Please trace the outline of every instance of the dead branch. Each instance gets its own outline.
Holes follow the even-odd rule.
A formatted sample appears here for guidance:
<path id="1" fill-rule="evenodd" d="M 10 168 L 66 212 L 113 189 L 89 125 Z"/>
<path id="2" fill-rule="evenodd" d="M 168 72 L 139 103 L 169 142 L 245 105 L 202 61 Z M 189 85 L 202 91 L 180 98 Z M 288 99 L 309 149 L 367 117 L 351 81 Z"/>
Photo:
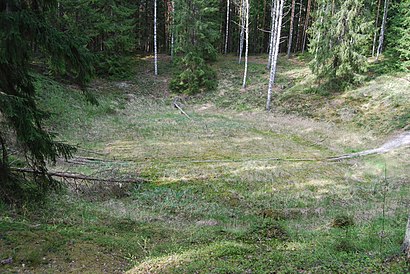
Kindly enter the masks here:
<path id="1" fill-rule="evenodd" d="M 174 107 L 180 110 L 182 114 L 186 115 L 185 116 L 191 120 L 193 119 L 178 105 L 178 97 L 176 97 L 173 102 Z"/>
<path id="2" fill-rule="evenodd" d="M 149 180 L 142 178 L 127 179 L 121 180 L 110 178 L 112 179 L 107 179 L 85 176 L 87 175 L 69 173 L 59 172 L 46 172 L 49 176 L 61 178 L 67 180 L 67 179 L 80 180 L 88 181 L 93 182 L 117 183 L 123 184 L 132 183 L 144 183 L 149 182 Z M 15 172 L 24 173 L 37 174 L 41 176 L 42 172 L 30 169 L 24 168 L 11 168 L 10 170 Z"/>
<path id="3" fill-rule="evenodd" d="M 96 151 L 86 149 L 77 147 L 76 149 L 79 151 L 80 151 L 92 154 L 105 156 L 105 155 L 109 154 L 107 153 Z"/>

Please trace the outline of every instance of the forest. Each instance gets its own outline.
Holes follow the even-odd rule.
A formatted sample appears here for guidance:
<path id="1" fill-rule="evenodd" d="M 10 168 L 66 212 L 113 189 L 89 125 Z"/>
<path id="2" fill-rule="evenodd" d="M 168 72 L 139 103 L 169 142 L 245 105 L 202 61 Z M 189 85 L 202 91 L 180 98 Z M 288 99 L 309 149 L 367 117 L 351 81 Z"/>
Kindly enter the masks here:
<path id="1" fill-rule="evenodd" d="M 410 273 L 410 0 L 4 0 L 0 0 L 0 273 Z"/>

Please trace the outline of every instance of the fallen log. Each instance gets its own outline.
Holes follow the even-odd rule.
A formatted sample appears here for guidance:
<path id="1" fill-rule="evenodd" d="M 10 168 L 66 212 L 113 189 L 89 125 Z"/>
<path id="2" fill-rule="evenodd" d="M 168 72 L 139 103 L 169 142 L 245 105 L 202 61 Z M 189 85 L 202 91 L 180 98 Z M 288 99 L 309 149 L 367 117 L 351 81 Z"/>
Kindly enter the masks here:
<path id="1" fill-rule="evenodd" d="M 81 180 L 88 181 L 96 182 L 113 183 L 125 184 L 130 183 L 145 183 L 149 182 L 149 180 L 142 178 L 125 179 L 121 180 L 111 178 L 109 179 L 100 178 L 92 177 L 80 174 L 71 173 L 57 172 L 47 172 L 48 175 L 54 177 L 65 179 Z M 27 173 L 40 175 L 44 173 L 32 169 L 24 168 L 11 168 L 10 170 L 14 172 Z"/>

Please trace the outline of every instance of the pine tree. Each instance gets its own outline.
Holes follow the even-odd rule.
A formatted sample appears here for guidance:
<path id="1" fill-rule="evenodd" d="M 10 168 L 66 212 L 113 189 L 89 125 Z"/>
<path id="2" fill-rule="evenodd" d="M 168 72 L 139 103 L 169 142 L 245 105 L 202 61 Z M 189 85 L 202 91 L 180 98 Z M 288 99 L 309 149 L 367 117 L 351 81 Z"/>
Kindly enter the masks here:
<path id="1" fill-rule="evenodd" d="M 69 157 L 73 151 L 73 147 L 54 140 L 54 135 L 45 130 L 41 121 L 48 115 L 37 107 L 35 97 L 36 92 L 30 72 L 31 46 L 35 44 L 36 48 L 49 56 L 53 65 L 61 71 L 74 73 L 79 84 L 84 84 L 91 72 L 91 68 L 88 64 L 89 57 L 82 47 L 75 44 L 76 40 L 52 26 L 46 16 L 47 12 L 51 11 L 55 14 L 56 3 L 51 1 L 23 1 L 7 0 L 0 3 L 0 130 L 0 144 L 1 148 L 0 171 L 0 196 L 8 201 L 13 202 L 26 194 L 29 186 L 39 189 L 43 192 L 56 186 L 52 179 L 47 174 L 47 161 L 53 162 L 59 157 Z M 33 179 L 35 184 L 29 183 L 17 174 L 13 173 L 10 168 L 9 153 L 8 148 L 14 142 L 23 152 L 28 165 L 38 173 Z"/>
<path id="2" fill-rule="evenodd" d="M 369 40 L 371 39 L 369 30 L 371 23 L 369 23 L 364 15 L 363 0 L 356 0 L 336 1 L 335 6 L 335 13 L 332 17 L 330 12 L 332 3 L 323 0 L 318 3 L 319 5 L 316 15 L 316 19 L 311 29 L 312 37 L 316 37 L 310 41 L 310 52 L 315 56 L 310 65 L 313 73 L 317 75 L 318 79 L 334 80 L 335 79 L 342 79 L 348 82 L 354 81 L 355 75 L 365 71 L 367 66 L 367 60 L 365 56 L 365 50 Z"/>

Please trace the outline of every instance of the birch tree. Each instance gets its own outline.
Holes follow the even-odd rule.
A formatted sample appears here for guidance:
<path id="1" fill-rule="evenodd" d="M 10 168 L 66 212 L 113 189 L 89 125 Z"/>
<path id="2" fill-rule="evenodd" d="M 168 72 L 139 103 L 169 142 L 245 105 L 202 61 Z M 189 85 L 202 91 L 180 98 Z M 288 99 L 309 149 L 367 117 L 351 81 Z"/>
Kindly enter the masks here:
<path id="1" fill-rule="evenodd" d="M 272 0 L 271 7 L 271 29 L 270 33 L 269 50 L 268 56 L 267 69 L 270 69 L 271 65 L 272 57 L 272 53 L 274 49 L 274 45 L 275 35 L 274 31 L 276 30 L 276 21 L 277 23 L 276 16 L 277 12 L 276 9 L 277 5 L 277 1 L 276 0 Z"/>
<path id="2" fill-rule="evenodd" d="M 240 33 L 239 52 L 239 57 L 238 61 L 239 65 L 241 62 L 243 51 L 244 39 L 245 33 L 245 1 L 247 0 L 241 0 L 240 13 L 240 21 L 241 19 L 240 28 L 241 28 Z"/>
<path id="3" fill-rule="evenodd" d="M 284 0 L 277 0 L 277 3 L 273 6 L 275 6 L 275 19 L 271 19 L 275 21 L 274 28 L 275 29 L 271 28 L 272 36 L 274 36 L 274 42 L 273 46 L 274 50 L 272 50 L 271 55 L 272 53 L 271 59 L 270 76 L 269 81 L 267 101 L 266 105 L 266 109 L 268 112 L 271 108 L 271 103 L 272 91 L 273 85 L 275 81 L 276 72 L 276 68 L 279 51 L 281 32 L 282 18 L 283 12 Z"/>
<path id="4" fill-rule="evenodd" d="M 224 52 L 226 56 L 228 49 L 228 44 L 229 30 L 229 26 L 230 10 L 230 0 L 227 0 L 227 4 L 226 19 L 226 26 L 225 41 Z"/>
<path id="5" fill-rule="evenodd" d="M 246 84 L 248 65 L 248 61 L 249 43 L 249 11 L 250 9 L 249 0 L 244 0 L 245 4 L 245 47 L 245 67 L 244 72 L 242 88 L 246 88 Z"/>
<path id="6" fill-rule="evenodd" d="M 154 0 L 154 73 L 156 77 L 158 74 L 158 64 L 157 47 L 157 0 Z"/>
<path id="7" fill-rule="evenodd" d="M 375 24 L 374 36 L 373 40 L 372 51 L 372 57 L 376 56 L 375 55 L 377 39 L 378 29 L 379 21 L 379 17 L 381 4 L 381 0 L 378 0 L 377 10 Z"/>
<path id="8" fill-rule="evenodd" d="M 294 19 L 295 9 L 295 0 L 292 0 L 291 9 L 290 26 L 288 42 L 287 58 L 290 58 L 291 48 L 292 48 L 293 32 Z"/>
<path id="9" fill-rule="evenodd" d="M 385 33 L 386 25 L 388 10 L 388 0 L 385 0 L 384 5 L 384 11 L 382 23 L 380 32 L 378 48 L 377 49 L 377 53 L 376 60 L 378 60 L 379 56 L 382 52 Z"/>

